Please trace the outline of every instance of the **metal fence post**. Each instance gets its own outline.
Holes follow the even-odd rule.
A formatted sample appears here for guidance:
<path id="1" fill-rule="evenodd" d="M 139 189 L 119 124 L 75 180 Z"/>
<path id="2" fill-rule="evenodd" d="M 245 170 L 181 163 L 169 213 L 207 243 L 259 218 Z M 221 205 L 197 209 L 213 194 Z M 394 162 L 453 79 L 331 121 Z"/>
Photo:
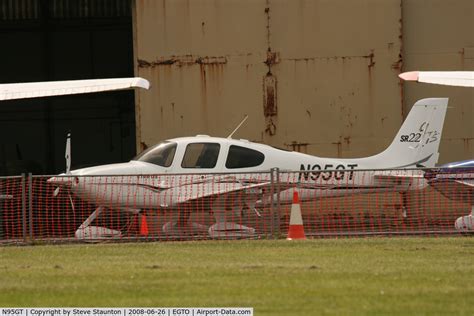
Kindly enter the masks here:
<path id="1" fill-rule="evenodd" d="M 22 209 L 22 227 L 23 239 L 26 243 L 27 232 L 27 228 L 26 225 L 27 221 L 26 216 L 26 176 L 23 172 L 22 174 L 21 189 Z"/>
<path id="2" fill-rule="evenodd" d="M 276 236 L 277 239 L 280 238 L 281 231 L 280 230 L 280 215 L 281 211 L 280 194 L 281 190 L 280 185 L 280 173 L 279 168 L 275 168 L 275 174 L 277 189 L 276 209 L 275 216 Z"/>
<path id="3" fill-rule="evenodd" d="M 274 168 L 270 169 L 270 180 L 271 184 L 270 189 L 270 221 L 271 227 L 270 234 L 271 236 L 275 236 L 274 227 L 275 229 L 274 216 L 275 211 L 274 200 L 275 191 L 274 188 L 274 182 L 275 182 L 273 169 Z"/>
<path id="4" fill-rule="evenodd" d="M 280 211 L 279 198 L 280 194 L 279 183 L 279 168 L 273 168 L 270 170 L 271 188 L 271 194 L 270 199 L 271 207 L 270 205 L 271 215 L 271 233 L 274 238 L 279 238 L 280 232 L 280 215 L 279 217 Z"/>
<path id="5" fill-rule="evenodd" d="M 33 204 L 32 197 L 33 193 L 32 192 L 33 188 L 32 183 L 32 175 L 30 172 L 28 175 L 28 199 L 29 203 L 28 207 L 29 219 L 29 237 L 31 242 L 33 239 Z"/>

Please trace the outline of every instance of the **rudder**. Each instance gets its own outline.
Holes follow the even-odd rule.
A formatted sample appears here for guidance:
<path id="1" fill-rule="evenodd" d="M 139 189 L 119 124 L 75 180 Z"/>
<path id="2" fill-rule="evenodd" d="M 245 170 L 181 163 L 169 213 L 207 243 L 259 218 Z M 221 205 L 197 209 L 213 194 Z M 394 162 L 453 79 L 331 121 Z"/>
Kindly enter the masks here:
<path id="1" fill-rule="evenodd" d="M 428 167 L 434 167 L 437 162 L 439 155 L 439 148 L 448 102 L 448 98 L 428 98 L 417 101 L 413 106 L 397 134 L 388 148 L 380 154 L 369 158 L 375 159 L 374 163 L 380 168 L 405 168 Z"/>

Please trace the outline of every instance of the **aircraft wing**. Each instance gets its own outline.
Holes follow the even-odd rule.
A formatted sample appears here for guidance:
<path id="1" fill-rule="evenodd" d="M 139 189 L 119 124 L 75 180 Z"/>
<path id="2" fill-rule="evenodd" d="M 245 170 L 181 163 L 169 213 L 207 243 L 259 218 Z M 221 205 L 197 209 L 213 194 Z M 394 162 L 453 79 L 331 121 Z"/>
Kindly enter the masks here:
<path id="1" fill-rule="evenodd" d="M 20 83 L 0 84 L 0 100 L 6 100 L 32 98 L 77 94 L 90 93 L 137 88 L 149 89 L 150 85 L 147 80 L 139 77 L 132 78 L 123 78 L 103 79 L 81 80 L 59 81 L 40 82 Z"/>
<path id="2" fill-rule="evenodd" d="M 466 186 L 473 187 L 474 187 L 474 179 L 472 180 L 455 180 L 455 182 Z"/>
<path id="3" fill-rule="evenodd" d="M 425 83 L 455 86 L 470 87 L 474 87 L 474 71 L 413 71 L 411 72 L 406 72 L 399 75 L 401 79 L 409 81 L 415 81 Z"/>
<path id="4" fill-rule="evenodd" d="M 388 188 L 392 188 L 396 191 L 406 191 L 410 189 L 410 187 L 418 189 L 422 189 L 427 186 L 427 182 L 424 178 L 422 173 L 419 172 L 415 173 L 411 170 L 405 173 L 401 173 L 395 174 L 392 172 L 388 172 L 382 171 L 374 173 L 374 185 L 378 187 Z"/>
<path id="5" fill-rule="evenodd" d="M 169 205 L 176 205 L 211 197 L 234 196 L 235 199 L 246 199 L 252 196 L 256 200 L 264 194 L 269 194 L 274 186 L 273 193 L 277 193 L 283 190 L 288 189 L 288 185 L 280 185 L 277 189 L 274 184 L 269 181 L 258 183 L 230 182 L 216 182 L 212 181 L 203 183 L 187 184 L 183 186 L 174 187 L 169 189 L 164 192 L 169 198 Z"/>

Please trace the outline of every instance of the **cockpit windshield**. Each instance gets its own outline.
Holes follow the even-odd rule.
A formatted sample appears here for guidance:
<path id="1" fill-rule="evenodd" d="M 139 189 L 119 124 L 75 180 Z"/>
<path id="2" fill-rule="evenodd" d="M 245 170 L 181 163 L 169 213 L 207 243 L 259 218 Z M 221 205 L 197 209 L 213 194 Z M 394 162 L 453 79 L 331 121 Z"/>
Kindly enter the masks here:
<path id="1" fill-rule="evenodd" d="M 164 167 L 170 167 L 173 161 L 177 146 L 174 142 L 165 141 L 158 144 L 147 149 L 134 158 L 133 160 L 141 161 L 150 163 Z"/>

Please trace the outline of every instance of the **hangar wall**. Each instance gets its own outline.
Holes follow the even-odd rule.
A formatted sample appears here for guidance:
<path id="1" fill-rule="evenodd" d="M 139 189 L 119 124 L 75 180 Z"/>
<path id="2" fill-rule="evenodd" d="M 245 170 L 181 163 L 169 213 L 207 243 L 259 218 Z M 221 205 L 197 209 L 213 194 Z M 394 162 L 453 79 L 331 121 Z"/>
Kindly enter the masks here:
<path id="1" fill-rule="evenodd" d="M 460 56 L 470 56 L 472 44 L 473 2 L 468 0 L 444 1 L 368 0 L 348 1 L 303 0 L 299 1 L 273 0 L 239 1 L 187 0 L 141 0 L 133 2 L 135 65 L 135 73 L 150 80 L 153 90 L 138 93 L 136 105 L 137 149 L 144 148 L 166 138 L 202 134 L 226 137 L 247 113 L 250 119 L 234 136 L 322 156 L 353 157 L 374 154 L 384 149 L 391 141 L 412 104 L 421 96 L 454 96 L 451 102 L 466 104 L 462 111 L 451 111 L 445 130 L 449 138 L 443 144 L 443 151 L 449 150 L 449 155 L 441 154 L 441 161 L 468 158 L 474 154 L 472 127 L 455 124 L 460 121 L 472 123 L 473 94 L 469 91 L 450 88 L 424 87 L 410 83 L 401 84 L 397 76 L 403 70 L 426 69 L 443 69 L 447 66 L 474 71 L 472 62 Z M 442 29 L 439 21 L 456 22 L 453 26 Z M 445 14 L 453 15 L 448 19 L 439 19 Z M 433 28 L 438 35 L 442 31 L 442 36 L 430 34 Z"/>
<path id="2" fill-rule="evenodd" d="M 404 41 L 403 45 L 404 55 L 404 70 L 457 70 L 474 71 L 474 1 L 468 0 L 445 1 L 439 0 L 419 1 L 415 0 L 403 0 Z M 440 151 L 440 162 L 455 161 L 474 158 L 474 88 L 468 88 L 435 86 L 422 84 L 404 83 L 404 104 L 406 108 L 418 98 L 438 96 L 449 97 L 449 108 L 447 114 Z"/>

